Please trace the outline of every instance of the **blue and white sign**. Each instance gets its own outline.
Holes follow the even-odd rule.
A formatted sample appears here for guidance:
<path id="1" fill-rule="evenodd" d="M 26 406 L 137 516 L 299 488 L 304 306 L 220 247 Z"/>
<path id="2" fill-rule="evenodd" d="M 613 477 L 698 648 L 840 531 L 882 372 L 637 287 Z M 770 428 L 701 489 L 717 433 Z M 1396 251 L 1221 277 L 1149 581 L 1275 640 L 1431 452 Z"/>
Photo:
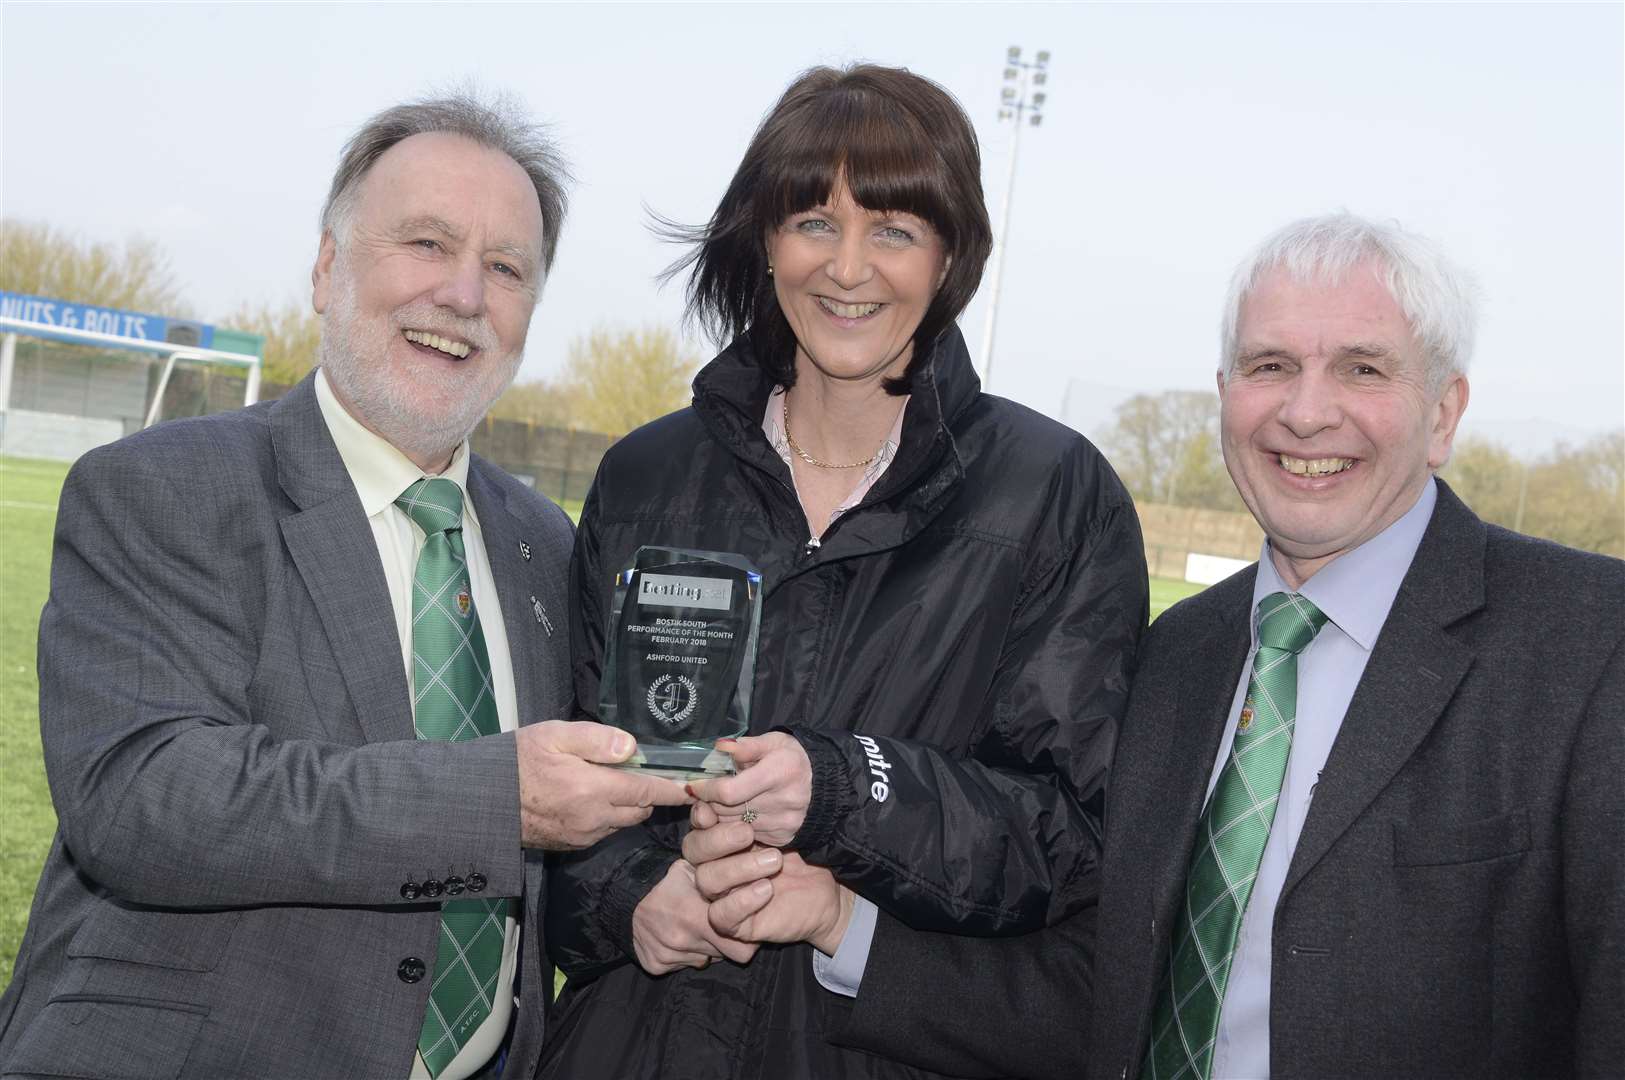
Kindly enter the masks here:
<path id="1" fill-rule="evenodd" d="M 215 328 L 209 324 L 77 303 L 0 290 L 0 316 L 71 330 L 83 330 L 151 341 L 204 348 L 212 347 Z M 41 331 L 37 336 L 57 340 L 74 339 Z"/>

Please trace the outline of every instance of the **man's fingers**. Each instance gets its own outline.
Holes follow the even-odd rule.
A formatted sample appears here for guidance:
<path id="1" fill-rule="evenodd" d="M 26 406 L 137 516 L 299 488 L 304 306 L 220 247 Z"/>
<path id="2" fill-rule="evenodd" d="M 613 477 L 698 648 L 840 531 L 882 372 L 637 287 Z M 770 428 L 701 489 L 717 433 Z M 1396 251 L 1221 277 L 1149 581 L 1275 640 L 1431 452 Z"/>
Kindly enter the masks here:
<path id="1" fill-rule="evenodd" d="M 604 764 L 620 763 L 630 757 L 635 749 L 635 741 L 629 733 L 616 728 L 590 721 L 547 721 L 533 726 L 543 730 L 541 737 L 544 748 L 552 752 L 569 754 L 584 760 Z"/>
<path id="2" fill-rule="evenodd" d="M 619 778 L 629 782 L 631 787 L 622 789 L 626 794 L 617 793 L 617 797 L 612 797 L 612 801 L 620 805 L 634 805 L 643 807 L 688 805 L 691 801 L 683 785 L 673 780 L 656 776 L 646 776 L 629 773 Z"/>
<path id="3" fill-rule="evenodd" d="M 711 903 L 708 910 L 708 919 L 714 931 L 726 937 L 741 940 L 750 940 L 749 920 L 769 903 L 773 895 L 772 881 L 763 879 L 736 890 Z"/>
<path id="4" fill-rule="evenodd" d="M 691 806 L 691 825 L 696 829 L 702 830 L 711 828 L 719 823 L 720 818 L 715 809 L 703 801 L 698 801 Z"/>
<path id="5" fill-rule="evenodd" d="M 737 822 L 714 828 L 693 830 L 684 838 L 682 847 L 684 858 L 695 866 L 748 849 L 754 840 L 754 832 L 749 825 Z"/>
<path id="6" fill-rule="evenodd" d="M 634 806 L 616 806 L 612 805 L 607 808 L 605 816 L 604 826 L 606 830 L 620 829 L 639 824 L 646 820 L 651 814 L 651 808 Z"/>
<path id="7" fill-rule="evenodd" d="M 696 866 L 695 883 L 698 890 L 708 900 L 713 901 L 746 884 L 773 876 L 782 867 L 782 857 L 776 848 L 762 848 L 722 858 Z"/>
<path id="8" fill-rule="evenodd" d="M 725 801 L 718 797 L 718 785 L 735 778 L 729 777 L 724 779 L 701 780 L 690 782 L 686 787 L 687 792 L 695 799 L 707 803 L 716 803 Z"/>

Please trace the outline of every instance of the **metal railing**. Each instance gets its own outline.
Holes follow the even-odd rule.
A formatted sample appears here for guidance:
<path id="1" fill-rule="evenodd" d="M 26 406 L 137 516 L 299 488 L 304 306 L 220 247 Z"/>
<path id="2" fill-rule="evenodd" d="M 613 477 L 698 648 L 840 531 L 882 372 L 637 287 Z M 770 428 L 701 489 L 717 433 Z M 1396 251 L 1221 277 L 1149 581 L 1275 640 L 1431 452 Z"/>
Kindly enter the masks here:
<path id="1" fill-rule="evenodd" d="M 153 398 L 143 423 L 144 429 L 156 422 L 163 398 L 176 363 L 182 360 L 247 367 L 244 406 L 251 405 L 258 401 L 263 361 L 255 355 L 189 346 L 178 347 L 172 342 L 162 342 L 40 323 L 0 316 L 0 331 L 5 332 L 0 344 L 0 412 L 9 409 L 17 336 L 24 336 L 112 346 L 124 349 L 167 355 Z"/>

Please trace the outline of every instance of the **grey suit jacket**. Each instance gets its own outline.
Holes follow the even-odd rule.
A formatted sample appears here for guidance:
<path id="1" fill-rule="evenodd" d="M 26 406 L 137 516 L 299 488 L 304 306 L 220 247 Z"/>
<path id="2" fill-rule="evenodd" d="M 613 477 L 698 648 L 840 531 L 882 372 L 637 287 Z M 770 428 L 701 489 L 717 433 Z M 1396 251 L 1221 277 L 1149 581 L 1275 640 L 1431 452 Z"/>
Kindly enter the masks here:
<path id="1" fill-rule="evenodd" d="M 520 852 L 516 754 L 512 734 L 453 744 L 414 740 L 408 687 L 380 560 L 366 520 L 307 379 L 281 400 L 234 413 L 166 424 L 84 455 L 70 473 L 61 496 L 48 601 L 40 625 L 41 720 L 46 768 L 60 825 L 41 878 L 12 983 L 0 1003 L 0 1073 L 101 1077 L 406 1077 L 432 980 L 407 981 L 415 957 L 433 971 L 439 906 L 402 900 L 402 883 L 479 872 L 489 880 L 486 895 L 523 897 L 525 943 L 510 1057 L 516 1075 L 530 1074 L 552 985 L 540 958 L 541 857 Z M 523 722 L 569 715 L 571 704 L 564 589 L 572 526 L 558 508 L 476 457 L 468 477 L 501 602 Z"/>
<path id="2" fill-rule="evenodd" d="M 1625 624 L 1625 564 L 1486 526 L 1442 485 L 1436 511 L 1378 640 L 1323 771 L 1276 911 L 1272 942 L 1270 1060 L 1276 1078 L 1512 1078 L 1625 1075 Z M 1249 569 L 1164 613 L 1149 633 L 1119 746 L 1109 803 L 1089 1074 L 1100 1079 L 1138 1076 L 1207 782 L 1247 654 L 1254 569 Z"/>

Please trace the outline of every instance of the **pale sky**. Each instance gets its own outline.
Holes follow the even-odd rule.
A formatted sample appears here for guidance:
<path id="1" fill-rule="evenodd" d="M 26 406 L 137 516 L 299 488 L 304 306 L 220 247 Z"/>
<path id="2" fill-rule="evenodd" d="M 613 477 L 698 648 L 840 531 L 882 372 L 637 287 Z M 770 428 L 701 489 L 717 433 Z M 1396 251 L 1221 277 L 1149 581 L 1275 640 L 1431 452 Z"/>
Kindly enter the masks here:
<path id="1" fill-rule="evenodd" d="M 1625 424 L 1625 85 L 1621 5 L 1328 4 L 1210 5 L 893 4 L 617 5 L 24 4 L 7 0 L 0 13 L 0 211 L 104 240 L 145 232 L 164 244 L 197 315 L 213 322 L 244 301 L 306 299 L 320 203 L 344 138 L 376 109 L 467 79 L 511 92 L 553 124 L 578 177 L 553 277 L 533 323 L 523 378 L 558 371 L 570 340 L 596 326 L 678 321 L 682 293 L 653 279 L 675 253 L 649 236 L 645 207 L 690 223 L 708 218 L 759 119 L 801 68 L 863 60 L 905 65 L 942 83 L 966 105 L 982 141 L 988 207 L 997 217 L 1012 129 L 996 120 L 1006 46 L 1053 52 L 1045 125 L 1022 133 L 992 390 L 1092 431 L 1126 392 L 1212 387 L 1219 303 L 1232 266 L 1264 234 L 1294 217 L 1342 208 L 1399 222 L 1432 238 L 1479 277 L 1486 300 L 1464 433 L 1484 432 L 1525 450 Z M 974 354 L 980 352 L 987 286 L 960 320 Z"/>

